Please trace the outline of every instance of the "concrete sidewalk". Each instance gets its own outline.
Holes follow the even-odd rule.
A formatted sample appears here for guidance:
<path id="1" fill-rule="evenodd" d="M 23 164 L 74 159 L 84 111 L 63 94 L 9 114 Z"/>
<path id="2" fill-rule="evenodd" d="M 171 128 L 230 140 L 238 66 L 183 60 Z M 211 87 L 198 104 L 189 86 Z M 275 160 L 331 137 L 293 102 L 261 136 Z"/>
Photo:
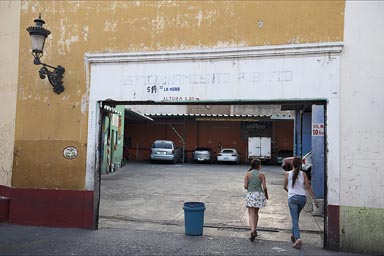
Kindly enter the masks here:
<path id="1" fill-rule="evenodd" d="M 153 230 L 158 231 L 184 233 L 184 221 L 183 202 L 192 201 L 204 202 L 206 207 L 204 222 L 204 233 L 213 236 L 245 238 L 249 237 L 248 213 L 244 203 L 246 191 L 243 187 L 243 179 L 248 165 L 230 165 L 186 164 L 173 165 L 165 164 L 130 163 L 118 172 L 103 176 L 102 181 L 99 225 L 101 228 L 130 227 L 140 230 Z M 280 166 L 261 166 L 266 176 L 270 199 L 267 203 L 267 207 L 261 209 L 258 230 L 259 238 L 264 240 L 279 241 L 290 241 L 291 220 L 287 204 L 287 194 L 283 189 L 283 178 L 284 172 Z M 312 216 L 312 204 L 309 200 L 300 218 L 300 227 L 304 243 L 310 243 L 322 248 L 324 220 L 322 216 Z"/>

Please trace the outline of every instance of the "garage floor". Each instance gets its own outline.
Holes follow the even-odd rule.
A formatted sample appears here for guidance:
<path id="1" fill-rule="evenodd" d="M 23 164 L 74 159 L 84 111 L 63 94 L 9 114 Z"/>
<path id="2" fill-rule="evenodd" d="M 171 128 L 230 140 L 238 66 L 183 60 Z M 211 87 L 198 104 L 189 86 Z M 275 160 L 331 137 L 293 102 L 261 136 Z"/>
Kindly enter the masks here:
<path id="1" fill-rule="evenodd" d="M 183 203 L 191 201 L 204 202 L 206 207 L 204 219 L 204 235 L 249 238 L 249 231 L 247 210 L 244 204 L 245 190 L 243 186 L 243 180 L 249 165 L 206 164 L 151 164 L 147 162 L 128 162 L 120 171 L 102 176 L 99 228 L 120 228 L 142 230 L 152 230 L 170 232 L 184 233 L 184 216 Z M 266 176 L 268 189 L 270 197 L 265 208 L 261 209 L 258 229 L 259 239 L 282 241 L 290 241 L 290 235 L 291 221 L 287 204 L 287 195 L 283 188 L 283 179 L 284 173 L 281 167 L 264 165 L 262 169 Z M 300 217 L 300 226 L 303 241 L 321 246 L 323 242 L 323 226 L 324 221 L 322 216 L 312 216 L 312 202 L 308 202 Z"/>

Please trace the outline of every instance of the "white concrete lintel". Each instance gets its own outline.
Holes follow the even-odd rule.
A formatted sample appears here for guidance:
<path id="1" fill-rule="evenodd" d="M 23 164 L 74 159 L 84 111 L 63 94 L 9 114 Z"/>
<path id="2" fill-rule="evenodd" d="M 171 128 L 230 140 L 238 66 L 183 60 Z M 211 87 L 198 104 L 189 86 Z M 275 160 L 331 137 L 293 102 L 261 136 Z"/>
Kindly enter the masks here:
<path id="1" fill-rule="evenodd" d="M 199 49 L 191 50 L 169 51 L 143 52 L 106 53 L 85 53 L 85 61 L 90 64 L 103 63 L 135 62 L 160 61 L 195 60 L 193 59 L 204 60 L 214 59 L 245 58 L 281 56 L 304 55 L 320 55 L 325 53 L 332 54 L 340 54 L 343 48 L 343 42 L 329 42 L 325 43 L 299 44 L 251 47 L 216 49 Z"/>

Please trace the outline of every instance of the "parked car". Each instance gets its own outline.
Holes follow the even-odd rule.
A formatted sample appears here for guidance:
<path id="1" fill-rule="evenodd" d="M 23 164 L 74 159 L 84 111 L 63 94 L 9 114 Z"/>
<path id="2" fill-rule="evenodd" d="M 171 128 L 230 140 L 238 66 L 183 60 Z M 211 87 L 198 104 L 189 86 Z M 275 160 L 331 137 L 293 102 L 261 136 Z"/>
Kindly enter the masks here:
<path id="1" fill-rule="evenodd" d="M 217 156 L 217 162 L 231 162 L 236 164 L 240 163 L 240 156 L 236 148 L 223 148 Z"/>
<path id="2" fill-rule="evenodd" d="M 311 151 L 309 152 L 303 156 L 302 161 L 302 167 L 301 165 L 302 171 L 304 171 L 307 175 L 308 179 L 311 180 L 312 159 L 312 153 Z M 283 159 L 281 167 L 286 171 L 288 171 L 292 170 L 292 166 L 291 166 L 293 158 L 294 157 L 287 157 Z"/>
<path id="3" fill-rule="evenodd" d="M 157 140 L 153 142 L 151 149 L 151 153 L 150 158 L 151 162 L 164 161 L 168 161 L 174 163 L 176 163 L 180 161 L 182 157 L 181 149 L 176 147 L 173 141 L 169 140 Z"/>
<path id="4" fill-rule="evenodd" d="M 214 150 L 208 147 L 196 147 L 192 154 L 192 160 L 195 162 L 206 162 L 213 163 L 214 161 Z"/>

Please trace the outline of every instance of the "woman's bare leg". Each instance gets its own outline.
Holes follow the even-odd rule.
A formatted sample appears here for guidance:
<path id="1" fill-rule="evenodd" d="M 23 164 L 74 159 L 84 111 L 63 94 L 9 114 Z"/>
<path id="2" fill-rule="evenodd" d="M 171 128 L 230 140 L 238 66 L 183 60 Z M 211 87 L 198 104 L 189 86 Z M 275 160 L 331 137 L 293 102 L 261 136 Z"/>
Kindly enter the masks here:
<path id="1" fill-rule="evenodd" d="M 248 207 L 249 222 L 251 230 L 251 232 L 257 231 L 256 230 L 255 215 L 255 208 Z"/>
<path id="2" fill-rule="evenodd" d="M 259 208 L 254 208 L 254 213 L 255 211 L 254 215 L 255 214 L 254 218 L 255 220 L 254 219 L 255 224 L 255 228 L 254 231 L 256 231 L 258 223 L 259 217 Z"/>

